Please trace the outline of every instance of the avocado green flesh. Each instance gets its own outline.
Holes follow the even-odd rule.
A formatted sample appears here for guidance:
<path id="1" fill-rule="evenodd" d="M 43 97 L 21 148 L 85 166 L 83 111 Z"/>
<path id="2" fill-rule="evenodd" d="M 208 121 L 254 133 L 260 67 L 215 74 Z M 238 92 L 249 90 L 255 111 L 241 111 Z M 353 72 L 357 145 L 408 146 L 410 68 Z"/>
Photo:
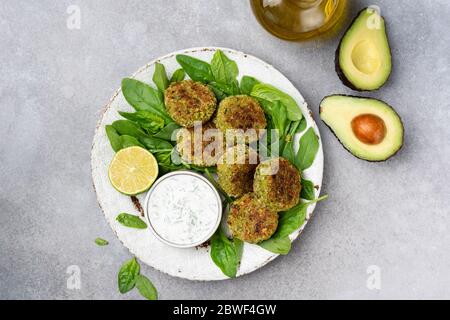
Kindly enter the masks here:
<path id="1" fill-rule="evenodd" d="M 365 9 L 359 15 L 345 34 L 341 42 L 338 52 L 338 61 L 340 70 L 348 82 L 357 90 L 375 90 L 381 87 L 388 79 L 392 70 L 391 53 L 384 20 L 374 9 Z"/>
<path id="2" fill-rule="evenodd" d="M 374 99 L 335 95 L 337 96 L 326 97 L 321 103 L 320 110 L 320 118 L 327 124 L 347 150 L 357 157 L 369 161 L 384 161 L 396 154 L 403 144 L 404 129 L 400 118 L 393 108 L 381 101 Z M 378 116 L 383 120 L 386 127 L 386 135 L 380 144 L 372 145 L 361 142 L 354 133 L 352 129 L 351 123 L 354 118 L 365 114 L 369 114 Z"/>

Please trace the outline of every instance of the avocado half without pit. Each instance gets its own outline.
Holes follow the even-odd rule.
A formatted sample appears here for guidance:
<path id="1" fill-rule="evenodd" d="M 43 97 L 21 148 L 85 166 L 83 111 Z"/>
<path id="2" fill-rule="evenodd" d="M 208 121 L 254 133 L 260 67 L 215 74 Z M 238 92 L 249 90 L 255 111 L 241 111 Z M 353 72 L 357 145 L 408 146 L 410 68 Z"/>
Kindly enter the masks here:
<path id="1" fill-rule="evenodd" d="M 344 35 L 336 52 L 336 70 L 340 78 L 344 84 L 353 89 L 359 91 L 369 91 L 376 90 L 385 84 L 391 73 L 392 68 L 391 53 L 384 19 L 374 8 L 367 8 L 360 12 Z"/>
<path id="2" fill-rule="evenodd" d="M 392 107 L 382 101 L 374 99 L 339 95 L 333 95 L 323 99 L 320 106 L 320 117 L 334 133 L 340 141 L 343 146 L 354 155 L 359 158 L 370 161 L 383 161 L 388 159 L 397 153 L 403 145 L 404 131 L 403 125 L 400 117 Z"/>

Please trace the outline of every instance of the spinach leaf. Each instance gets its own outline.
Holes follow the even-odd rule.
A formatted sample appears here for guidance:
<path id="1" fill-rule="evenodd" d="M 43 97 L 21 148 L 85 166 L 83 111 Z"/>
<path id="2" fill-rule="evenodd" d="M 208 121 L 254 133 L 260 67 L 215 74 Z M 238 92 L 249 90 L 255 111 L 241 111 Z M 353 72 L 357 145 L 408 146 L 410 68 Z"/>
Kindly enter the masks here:
<path id="1" fill-rule="evenodd" d="M 111 145 L 112 149 L 116 152 L 122 149 L 122 142 L 120 136 L 117 132 L 115 128 L 111 125 L 106 125 L 105 128 L 106 133 Z"/>
<path id="2" fill-rule="evenodd" d="M 140 140 L 149 151 L 153 153 L 160 151 L 165 151 L 169 150 L 170 152 L 173 148 L 173 145 L 169 142 L 165 140 L 157 138 L 151 137 L 141 137 Z"/>
<path id="3" fill-rule="evenodd" d="M 157 132 L 163 128 L 165 123 L 163 118 L 151 112 L 147 111 L 138 111 L 134 113 L 123 112 L 119 111 L 119 114 L 123 117 L 131 121 L 135 122 L 148 133 L 152 134 Z"/>
<path id="4" fill-rule="evenodd" d="M 270 113 L 274 126 L 274 128 L 278 130 L 279 132 L 280 138 L 284 136 L 286 132 L 286 128 L 288 124 L 288 120 L 286 110 L 286 106 L 282 103 L 279 101 L 274 101 L 271 109 L 271 113 Z"/>
<path id="5" fill-rule="evenodd" d="M 225 84 L 229 84 L 235 81 L 237 76 L 239 72 L 238 67 L 235 61 L 229 59 L 221 50 L 217 50 L 214 55 L 211 62 L 211 70 L 215 80 L 217 82 Z"/>
<path id="6" fill-rule="evenodd" d="M 256 84 L 253 88 L 251 94 L 253 97 L 271 102 L 279 101 L 286 106 L 287 114 L 287 118 L 292 121 L 296 121 L 301 120 L 303 116 L 299 107 L 295 100 L 292 97 L 269 84 Z"/>
<path id="7" fill-rule="evenodd" d="M 122 149 L 134 146 L 138 146 L 144 148 L 145 148 L 144 145 L 139 142 L 135 137 L 126 135 L 121 135 L 120 138 L 121 147 Z"/>
<path id="8" fill-rule="evenodd" d="M 136 279 L 136 284 L 135 282 L 136 287 L 141 295 L 145 298 L 149 300 L 157 300 L 158 298 L 158 294 L 156 289 L 150 280 L 146 277 L 142 275 L 138 275 Z"/>
<path id="9" fill-rule="evenodd" d="M 155 69 L 152 80 L 160 91 L 164 93 L 165 89 L 169 86 L 169 81 L 165 68 L 163 64 L 157 62 L 156 64 L 155 62 Z"/>
<path id="10" fill-rule="evenodd" d="M 181 68 L 179 69 L 177 69 L 173 74 L 170 80 L 171 84 L 173 82 L 179 82 L 185 79 L 185 73 L 183 69 Z"/>
<path id="11" fill-rule="evenodd" d="M 282 156 L 288 160 L 294 165 L 295 165 L 295 160 L 294 141 L 295 135 L 297 131 L 298 126 L 300 125 L 300 121 L 295 121 L 290 123 L 288 131 L 284 139 L 285 144 L 282 150 Z"/>
<path id="12" fill-rule="evenodd" d="M 315 190 L 313 182 L 302 178 L 301 181 L 302 186 L 301 193 L 301 198 L 307 200 L 314 200 L 315 196 Z"/>
<path id="13" fill-rule="evenodd" d="M 176 56 L 176 59 L 181 66 L 184 70 L 189 76 L 192 80 L 207 83 L 214 80 L 214 76 L 213 76 L 211 68 L 209 64 L 201 60 L 185 55 L 180 54 Z"/>
<path id="14" fill-rule="evenodd" d="M 291 164 L 295 164 L 295 153 L 293 143 L 292 141 L 287 143 L 286 144 L 283 149 L 282 156 L 284 158 L 288 160 Z"/>
<path id="15" fill-rule="evenodd" d="M 318 199 L 305 203 L 301 203 L 289 210 L 280 214 L 277 231 L 275 233 L 271 238 L 283 238 L 289 236 L 293 232 L 302 226 L 306 218 L 307 210 L 308 206 L 312 204 L 324 200 L 329 196 L 324 196 Z"/>
<path id="16" fill-rule="evenodd" d="M 154 153 L 154 155 L 156 158 L 158 163 L 161 164 L 168 164 L 168 165 L 172 164 L 171 158 L 172 152 L 173 151 L 169 149 L 167 150 L 161 150 Z"/>
<path id="17" fill-rule="evenodd" d="M 266 160 L 271 158 L 280 156 L 281 147 L 280 144 L 280 137 L 277 130 L 273 130 L 274 128 L 272 119 L 268 118 L 266 132 L 260 140 L 258 144 L 259 148 L 259 155 L 262 161 Z"/>
<path id="18" fill-rule="evenodd" d="M 286 255 L 288 254 L 291 248 L 291 241 L 288 236 L 281 238 L 272 238 L 262 242 L 258 245 L 265 249 L 269 251 L 277 254 Z"/>
<path id="19" fill-rule="evenodd" d="M 175 123 L 170 123 L 157 133 L 153 135 L 153 137 L 169 141 L 175 141 L 176 139 L 175 132 L 182 127 Z"/>
<path id="20" fill-rule="evenodd" d="M 239 85 L 238 87 L 238 82 L 235 80 L 229 84 L 225 84 L 216 82 L 211 82 L 207 85 L 216 93 L 216 97 L 218 94 L 218 100 L 222 101 L 225 97 L 240 94 Z"/>
<path id="21" fill-rule="evenodd" d="M 222 271 L 225 275 L 231 278 L 236 277 L 237 272 L 241 257 L 242 254 L 243 242 L 237 239 L 236 238 L 232 240 L 228 239 L 221 228 L 216 232 L 211 239 L 211 248 L 210 255 L 213 261 Z"/>
<path id="22" fill-rule="evenodd" d="M 109 244 L 109 242 L 108 241 L 101 238 L 97 238 L 96 237 L 95 242 L 98 246 L 105 246 Z"/>
<path id="23" fill-rule="evenodd" d="M 314 160 L 319 148 L 319 140 L 313 128 L 311 126 L 306 132 L 300 139 L 300 144 L 295 163 L 298 169 L 302 171 L 309 168 L 313 164 Z"/>
<path id="24" fill-rule="evenodd" d="M 302 120 L 301 120 L 299 125 L 296 131 L 296 133 L 300 133 L 304 131 L 306 129 L 307 125 L 307 123 L 306 118 L 302 118 Z"/>
<path id="25" fill-rule="evenodd" d="M 223 91 L 217 88 L 216 86 L 209 84 L 208 86 L 214 93 L 216 97 L 219 102 L 226 98 L 227 96 L 227 94 Z"/>
<path id="26" fill-rule="evenodd" d="M 141 110 L 152 112 L 159 116 L 163 118 L 167 123 L 172 122 L 172 120 L 166 113 L 163 100 L 163 96 L 161 92 L 142 82 L 136 80 L 134 79 L 126 78 L 122 80 L 122 91 L 125 98 L 128 103 L 134 108 L 138 111 L 143 111 Z"/>
<path id="27" fill-rule="evenodd" d="M 133 122 L 129 120 L 117 120 L 112 123 L 112 125 L 117 132 L 121 135 L 126 135 L 134 137 L 138 139 L 139 138 L 143 136 L 146 136 L 146 133 L 142 130 L 140 126 Z"/>
<path id="28" fill-rule="evenodd" d="M 136 283 L 137 277 L 140 271 L 140 266 L 135 257 L 122 265 L 119 271 L 118 276 L 118 284 L 119 292 L 123 294 L 128 292 L 133 289 Z"/>
<path id="29" fill-rule="evenodd" d="M 240 89 L 243 94 L 250 95 L 255 85 L 260 83 L 258 80 L 252 77 L 248 76 L 243 76 L 240 82 Z"/>
<path id="30" fill-rule="evenodd" d="M 132 228 L 142 229 L 146 229 L 147 228 L 147 224 L 137 216 L 126 213 L 120 213 L 116 218 L 117 221 L 124 226 Z"/>

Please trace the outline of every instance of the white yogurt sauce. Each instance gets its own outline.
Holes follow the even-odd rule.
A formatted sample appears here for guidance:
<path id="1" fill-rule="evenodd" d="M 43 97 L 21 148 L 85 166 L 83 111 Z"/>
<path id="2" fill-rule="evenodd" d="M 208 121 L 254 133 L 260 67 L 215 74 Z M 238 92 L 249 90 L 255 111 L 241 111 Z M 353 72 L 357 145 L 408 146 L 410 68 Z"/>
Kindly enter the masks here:
<path id="1" fill-rule="evenodd" d="M 163 177 L 161 181 L 154 186 L 150 192 L 147 204 L 147 213 L 150 224 L 157 235 L 164 240 L 176 246 L 188 246 L 200 244 L 208 239 L 216 229 L 221 217 L 221 203 L 216 191 L 211 185 L 200 177 L 192 174 L 179 172 L 167 177 Z"/>

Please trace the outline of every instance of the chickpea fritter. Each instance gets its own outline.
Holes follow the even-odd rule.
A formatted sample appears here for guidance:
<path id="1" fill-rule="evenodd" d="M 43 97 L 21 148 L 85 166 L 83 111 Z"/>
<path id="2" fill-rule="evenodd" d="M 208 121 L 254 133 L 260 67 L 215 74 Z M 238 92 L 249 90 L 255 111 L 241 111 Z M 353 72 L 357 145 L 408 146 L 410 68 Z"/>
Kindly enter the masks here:
<path id="1" fill-rule="evenodd" d="M 251 97 L 243 95 L 239 95 L 237 96 L 231 96 L 226 98 L 220 102 L 215 120 L 216 126 L 225 133 L 229 130 L 238 130 L 243 131 L 244 135 L 243 135 L 238 132 L 237 139 L 246 139 L 244 140 L 240 140 L 249 143 L 257 141 L 264 132 L 262 130 L 266 128 L 267 124 L 264 112 L 257 100 Z M 231 140 L 227 138 L 227 142 Z"/>
<path id="2" fill-rule="evenodd" d="M 217 166 L 217 172 L 219 184 L 228 195 L 234 197 L 238 197 L 253 191 L 253 181 L 254 175 L 258 162 L 258 155 L 254 150 L 243 144 L 228 148 L 219 160 Z"/>
<path id="3" fill-rule="evenodd" d="M 253 193 L 250 193 L 245 195 L 233 203 L 231 206 L 227 221 L 230 230 L 233 236 L 243 241 L 255 244 L 268 239 L 275 233 L 278 225 L 278 216 L 277 212 L 262 205 L 260 201 L 257 200 Z"/>
<path id="4" fill-rule="evenodd" d="M 183 128 L 178 131 L 177 136 L 177 143 L 176 147 L 179 154 L 186 163 L 193 164 L 202 167 L 208 167 L 217 165 L 219 159 L 225 151 L 222 132 L 215 127 L 214 123 L 208 122 L 200 128 L 196 127 L 190 128 Z"/>
<path id="5" fill-rule="evenodd" d="M 165 91 L 165 103 L 167 112 L 177 124 L 190 128 L 194 126 L 195 122 L 205 123 L 209 121 L 215 112 L 217 105 L 216 97 L 209 87 L 201 83 L 190 80 L 186 80 L 172 83 Z"/>
<path id="6" fill-rule="evenodd" d="M 253 189 L 257 198 L 267 207 L 278 212 L 288 210 L 298 204 L 300 196 L 301 186 L 301 178 L 300 173 L 288 160 L 281 158 L 269 159 L 259 164 L 255 173 Z"/>

